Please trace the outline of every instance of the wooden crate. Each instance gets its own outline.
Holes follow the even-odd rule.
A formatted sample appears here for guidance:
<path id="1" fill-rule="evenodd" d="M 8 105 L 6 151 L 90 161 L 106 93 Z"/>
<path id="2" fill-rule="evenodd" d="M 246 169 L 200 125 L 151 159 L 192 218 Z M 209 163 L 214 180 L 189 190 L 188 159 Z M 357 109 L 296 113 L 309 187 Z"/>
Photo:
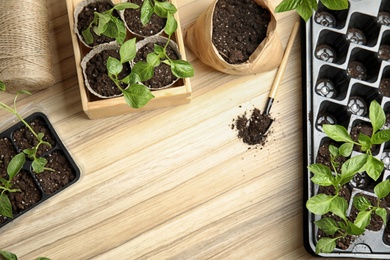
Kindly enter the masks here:
<path id="1" fill-rule="evenodd" d="M 141 108 L 135 109 L 128 106 L 123 97 L 104 99 L 98 98 L 91 94 L 85 86 L 81 65 L 80 64 L 82 59 L 90 50 L 81 43 L 74 31 L 74 9 L 81 0 L 67 0 L 67 7 L 75 60 L 78 78 L 80 92 L 82 105 L 83 110 L 90 119 L 95 119 L 119 115 L 140 111 L 149 110 L 179 105 L 189 103 L 191 99 L 191 87 L 189 78 L 181 79 L 171 87 L 166 89 L 153 91 L 154 98 L 148 102 L 148 104 Z M 178 28 L 172 38 L 179 45 L 179 50 L 182 56 L 182 59 L 186 60 L 185 47 L 184 49 L 183 35 L 178 14 L 176 11 L 175 17 L 178 23 Z M 176 0 L 170 0 L 172 4 L 176 6 Z M 113 0 L 114 3 L 120 2 L 120 0 Z"/>

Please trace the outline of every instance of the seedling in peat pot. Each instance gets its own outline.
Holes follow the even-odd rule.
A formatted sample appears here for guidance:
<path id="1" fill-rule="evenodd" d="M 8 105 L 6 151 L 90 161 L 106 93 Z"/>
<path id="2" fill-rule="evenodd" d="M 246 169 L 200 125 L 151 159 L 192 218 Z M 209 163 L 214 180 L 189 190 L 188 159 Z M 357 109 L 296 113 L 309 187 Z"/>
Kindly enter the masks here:
<path id="1" fill-rule="evenodd" d="M 296 10 L 297 13 L 306 21 L 308 21 L 312 15 L 313 14 L 313 10 L 316 11 L 318 7 L 318 5 L 317 0 L 283 0 L 275 9 L 276 12 L 283 12 L 292 10 Z M 348 0 L 320 0 L 322 4 L 326 7 L 331 10 L 340 10 L 347 9 L 348 7 Z"/>
<path id="2" fill-rule="evenodd" d="M 52 145 L 44 140 L 44 133 L 36 133 L 33 129 L 21 116 L 18 112 L 16 107 L 16 103 L 17 99 L 20 94 L 26 94 L 31 95 L 30 92 L 24 90 L 17 93 L 14 98 L 13 107 L 9 106 L 2 102 L 0 102 L 0 109 L 3 109 L 16 116 L 28 129 L 38 141 L 37 145 L 31 148 L 23 150 L 23 154 L 27 156 L 33 161 L 32 164 L 33 171 L 36 173 L 40 173 L 46 170 L 53 171 L 53 169 L 45 167 L 47 163 L 47 161 L 45 158 L 39 157 L 37 155 L 38 148 L 42 145 L 46 145 L 50 147 Z M 6 87 L 4 83 L 0 80 L 0 91 L 5 91 Z"/>
<path id="3" fill-rule="evenodd" d="M 131 3 L 121 3 L 114 5 L 114 7 L 106 11 L 101 13 L 97 12 L 94 12 L 94 18 L 88 27 L 88 28 L 81 32 L 84 38 L 84 39 L 87 44 L 92 44 L 93 40 L 93 36 L 92 31 L 98 35 L 104 35 L 111 38 L 115 39 L 119 44 L 123 44 L 126 38 L 126 28 L 123 21 L 119 18 L 113 15 L 114 10 L 119 11 L 124 10 L 129 8 L 134 9 L 138 9 L 139 7 L 138 5 Z"/>
<path id="4" fill-rule="evenodd" d="M 322 164 L 317 163 L 313 164 L 308 167 L 313 174 L 311 181 L 316 184 L 324 187 L 333 186 L 335 192 L 330 195 L 321 193 L 312 197 L 306 202 L 306 206 L 309 211 L 317 215 L 324 215 L 329 212 L 341 218 L 341 222 L 328 217 L 324 217 L 315 223 L 324 233 L 331 237 L 323 237 L 319 239 L 316 245 L 316 253 L 330 253 L 335 249 L 337 240 L 345 237 L 349 235 L 356 236 L 363 234 L 371 219 L 371 215 L 374 213 L 380 216 L 386 222 L 387 216 L 386 211 L 379 206 L 380 200 L 387 196 L 390 192 L 390 181 L 386 180 L 378 183 L 375 188 L 374 191 L 378 198 L 378 205 L 371 205 L 365 197 L 357 196 L 354 200 L 354 205 L 359 212 L 357 217 L 353 223 L 346 216 L 346 212 L 348 205 L 346 199 L 340 196 L 340 191 L 343 186 L 351 181 L 355 174 L 365 171 L 374 181 L 378 180 L 384 168 L 383 162 L 375 158 L 372 154 L 372 149 L 373 145 L 379 145 L 390 140 L 390 129 L 381 130 L 386 120 L 385 114 L 378 102 L 373 101 L 370 105 L 369 117 L 373 128 L 373 132 L 371 136 L 360 134 L 357 142 L 353 141 L 345 128 L 339 125 L 323 125 L 322 127 L 326 135 L 335 141 L 343 143 L 338 148 L 330 144 L 329 148 L 331 161 L 330 168 Z M 363 153 L 355 156 L 350 157 L 352 153 L 354 145 L 358 145 Z M 341 156 L 350 158 L 341 165 L 341 171 L 336 159 Z"/>

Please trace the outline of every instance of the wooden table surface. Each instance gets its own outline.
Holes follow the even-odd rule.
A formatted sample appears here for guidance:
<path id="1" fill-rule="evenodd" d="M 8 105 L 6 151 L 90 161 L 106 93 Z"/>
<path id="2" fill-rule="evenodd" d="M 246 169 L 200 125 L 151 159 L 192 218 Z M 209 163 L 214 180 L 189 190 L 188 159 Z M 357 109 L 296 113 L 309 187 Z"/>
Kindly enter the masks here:
<path id="1" fill-rule="evenodd" d="M 303 247 L 302 200 L 303 186 L 301 58 L 300 39 L 296 39 L 272 112 L 276 119 L 267 143 L 262 147 L 250 147 L 242 142 L 231 128 L 232 120 L 255 107 L 263 110 L 276 70 L 256 75 L 234 76 L 221 73 L 203 64 L 187 48 L 187 58 L 194 66 L 196 75 L 192 79 L 192 101 L 185 105 L 90 121 L 82 111 L 65 0 L 47 0 L 50 15 L 56 84 L 50 88 L 20 99 L 19 108 L 23 110 L 35 105 L 47 113 L 54 126 L 81 168 L 82 176 L 78 182 L 4 227 L 0 231 L 0 249 L 14 252 L 22 259 L 33 259 L 39 256 L 46 256 L 55 259 L 282 259 L 314 259 Z M 181 23 L 184 29 L 191 24 L 212 0 L 177 0 Z M 285 47 L 292 27 L 298 17 L 295 12 L 277 14 L 278 26 L 277 31 Z M 1 99 L 10 104 L 13 96 L 1 93 Z M 1 112 L 0 121 L 10 116 Z M 272 0 L 275 7 L 281 0 Z"/>

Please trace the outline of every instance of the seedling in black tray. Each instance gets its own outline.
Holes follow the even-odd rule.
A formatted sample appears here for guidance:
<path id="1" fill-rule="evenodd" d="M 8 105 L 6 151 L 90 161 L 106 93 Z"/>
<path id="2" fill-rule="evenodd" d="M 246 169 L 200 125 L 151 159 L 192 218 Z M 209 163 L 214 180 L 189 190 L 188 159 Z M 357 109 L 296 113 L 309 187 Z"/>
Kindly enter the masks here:
<path id="1" fill-rule="evenodd" d="M 38 141 L 37 145 L 31 148 L 23 150 L 23 153 L 33 160 L 32 166 L 34 173 L 40 173 L 46 170 L 53 170 L 49 168 L 46 168 L 47 160 L 44 158 L 37 156 L 38 148 L 42 145 L 48 145 L 46 146 L 51 147 L 50 143 L 43 140 L 45 135 L 42 133 L 36 133 L 30 125 L 21 116 L 18 112 L 16 107 L 16 103 L 17 99 L 20 94 L 26 94 L 31 95 L 30 92 L 24 90 L 17 93 L 14 98 L 13 107 L 7 105 L 0 101 L 0 109 L 3 109 L 12 114 L 16 116 L 29 130 Z M 5 91 L 6 89 L 5 84 L 0 81 L 0 91 Z"/>
<path id="2" fill-rule="evenodd" d="M 366 227 L 370 224 L 372 213 L 381 217 L 385 224 L 387 219 L 387 213 L 385 209 L 380 206 L 380 200 L 386 197 L 390 192 L 390 180 L 385 180 L 375 185 L 374 192 L 378 200 L 377 205 L 372 205 L 364 196 L 355 196 L 352 203 L 359 212 L 355 220 L 351 221 L 347 216 L 348 201 L 341 194 L 341 189 L 353 179 L 355 175 L 365 171 L 372 180 L 377 181 L 381 174 L 384 168 L 384 163 L 373 156 L 372 151 L 373 146 L 382 144 L 390 140 L 390 129 L 386 129 L 382 130 L 386 120 L 385 113 L 377 101 L 372 101 L 370 107 L 369 112 L 369 116 L 373 130 L 372 135 L 368 136 L 361 133 L 357 141 L 352 140 L 346 128 L 340 125 L 332 125 L 326 124 L 322 126 L 323 131 L 328 137 L 337 142 L 342 144 L 338 147 L 331 145 L 329 146 L 330 158 L 331 158 L 330 167 L 317 163 L 313 164 L 308 167 L 313 174 L 311 181 L 321 187 L 333 187 L 334 192 L 332 194 L 320 193 L 308 199 L 306 206 L 309 211 L 317 215 L 324 216 L 314 224 L 327 235 L 319 239 L 316 245 L 316 253 L 331 253 L 336 247 L 336 241 L 351 236 L 358 236 L 364 234 Z M 353 149 L 355 145 L 359 146 L 362 153 L 358 155 L 352 155 Z M 348 158 L 341 166 L 341 171 L 337 158 L 342 156 Z M 328 217 L 328 213 L 333 214 L 339 218 Z"/>

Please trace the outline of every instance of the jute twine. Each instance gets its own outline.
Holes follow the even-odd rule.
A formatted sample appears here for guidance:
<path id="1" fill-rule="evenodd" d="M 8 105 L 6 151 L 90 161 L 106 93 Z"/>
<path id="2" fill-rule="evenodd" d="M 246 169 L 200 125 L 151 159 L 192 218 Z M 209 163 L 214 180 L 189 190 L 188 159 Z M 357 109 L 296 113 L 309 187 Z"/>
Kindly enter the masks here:
<path id="1" fill-rule="evenodd" d="M 9 92 L 16 92 L 20 90 L 25 90 L 34 91 L 52 86 L 55 82 L 53 72 L 49 39 L 49 33 L 48 12 L 45 0 L 16 0 L 8 1 L 0 0 L 0 80 L 4 82 Z"/>

